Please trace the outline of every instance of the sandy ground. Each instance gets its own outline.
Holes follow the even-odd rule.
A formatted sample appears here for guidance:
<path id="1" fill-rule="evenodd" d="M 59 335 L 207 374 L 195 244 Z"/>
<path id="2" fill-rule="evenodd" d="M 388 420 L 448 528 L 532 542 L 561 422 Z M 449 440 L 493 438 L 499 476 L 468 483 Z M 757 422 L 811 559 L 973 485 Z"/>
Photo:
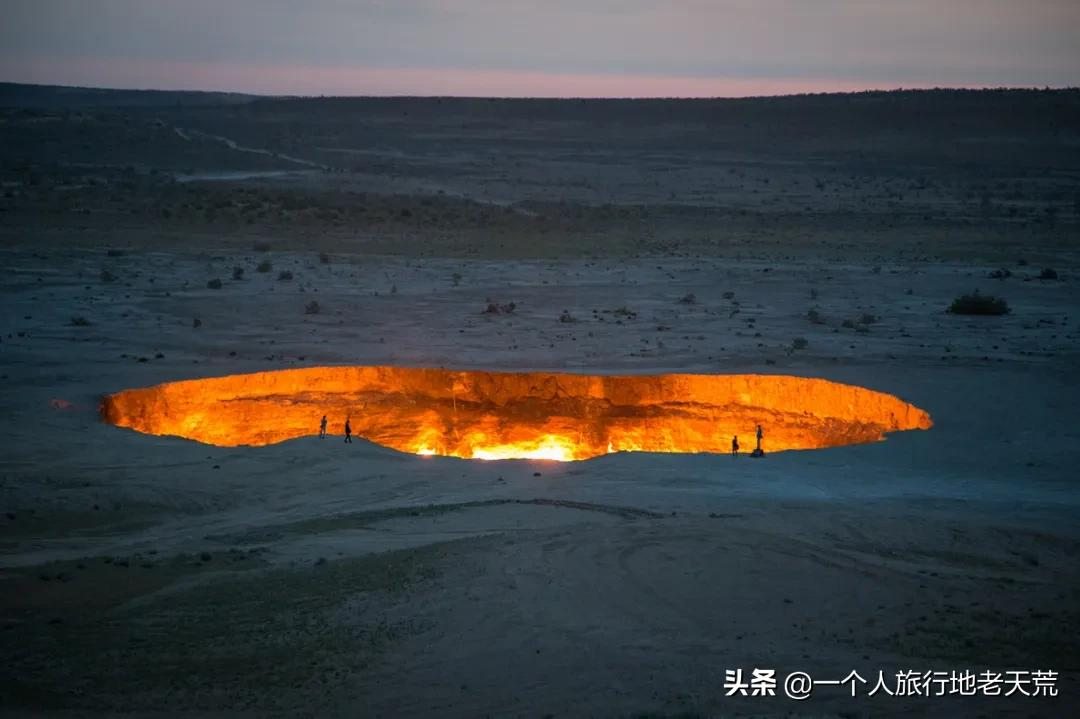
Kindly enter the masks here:
<path id="1" fill-rule="evenodd" d="M 1077 692 L 1080 594 L 1078 508 L 1077 288 L 1070 280 L 1038 281 L 1027 266 L 1005 281 L 987 280 L 985 267 L 943 263 L 866 264 L 720 257 L 498 262 L 334 255 L 326 265 L 311 253 L 65 250 L 8 248 L 3 255 L 3 476 L 3 700 L 14 714 L 154 713 L 406 716 L 870 715 L 1061 716 Z M 871 445 L 772 455 L 760 462 L 721 456 L 614 455 L 580 463 L 484 462 L 406 456 L 374 445 L 309 438 L 271 447 L 223 449 L 116 429 L 97 420 L 100 394 L 174 379 L 297 366 L 344 363 L 608 372 L 770 372 L 822 377 L 891 392 L 931 412 L 936 427 Z M 820 686 L 812 700 L 724 696 L 724 671 L 757 667 L 841 680 L 852 669 L 874 680 L 879 670 L 1052 669 L 1062 673 L 1060 698 L 850 698 L 843 687 Z M 953 296 L 975 287 L 1007 295 L 1014 312 L 1003 318 L 960 318 L 942 312 Z M 591 311 L 626 306 L 639 314 L 622 324 L 598 320 Z M 488 298 L 519 305 L 512 316 L 482 316 Z M 865 313 L 879 318 L 857 330 L 841 324 Z M 325 309 L 314 317 L 302 311 L 312 297 Z M 272 273 L 254 271 L 263 258 L 273 261 Z M 244 280 L 229 280 L 233 266 L 245 267 Z M 579 322 L 557 321 L 566 308 Z"/>
<path id="2" fill-rule="evenodd" d="M 1075 243 L 1080 222 L 1080 92 L 901 93 L 728 101 L 271 100 L 237 97 L 27 91 L 4 85 L 0 118 L 0 715 L 11 716 L 671 717 L 728 716 L 1068 716 L 1080 689 L 1080 490 L 1080 260 Z M 578 463 L 482 462 L 405 455 L 361 441 L 303 439 L 269 447 L 223 449 L 104 426 L 96 411 L 102 394 L 176 379 L 337 364 L 624 373 L 775 373 L 827 378 L 894 394 L 932 413 L 935 427 L 874 444 L 735 460 L 727 456 L 613 455 Z M 871 682 L 899 671 L 1059 671 L 1059 697 L 918 697 L 851 697 L 846 686 L 818 685 L 811 699 L 725 696 L 725 670 L 757 668 L 841 681 L 854 669 Z M 947 315 L 953 297 L 976 289 L 1006 298 L 1013 312 L 1000 318 Z M 482 315 L 490 302 L 517 304 L 513 315 Z"/>

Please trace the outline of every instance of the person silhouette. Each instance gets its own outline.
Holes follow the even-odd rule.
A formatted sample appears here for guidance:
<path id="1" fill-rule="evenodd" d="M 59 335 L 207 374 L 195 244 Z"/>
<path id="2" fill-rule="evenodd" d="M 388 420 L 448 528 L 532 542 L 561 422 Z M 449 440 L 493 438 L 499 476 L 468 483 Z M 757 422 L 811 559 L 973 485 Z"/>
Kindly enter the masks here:
<path id="1" fill-rule="evenodd" d="M 326 415 L 323 415 L 320 424 L 319 438 L 325 438 L 327 430 L 327 419 Z"/>
<path id="2" fill-rule="evenodd" d="M 763 432 L 761 425 L 760 424 L 756 426 L 756 447 L 750 455 L 755 458 L 761 458 L 765 456 L 762 446 Z"/>
<path id="3" fill-rule="evenodd" d="M 351 435 L 352 435 L 351 425 L 350 418 L 347 418 L 344 429 L 345 429 L 345 436 L 344 443 L 352 443 Z"/>
<path id="4" fill-rule="evenodd" d="M 737 436 L 733 436 L 731 444 L 732 454 L 733 457 L 737 457 L 739 450 L 739 445 Z"/>

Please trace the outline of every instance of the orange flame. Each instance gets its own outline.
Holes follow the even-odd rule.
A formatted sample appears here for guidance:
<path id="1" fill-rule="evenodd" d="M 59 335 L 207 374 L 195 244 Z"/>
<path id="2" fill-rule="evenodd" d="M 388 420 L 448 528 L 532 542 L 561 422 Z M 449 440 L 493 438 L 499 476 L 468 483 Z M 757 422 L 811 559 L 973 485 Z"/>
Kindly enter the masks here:
<path id="1" fill-rule="evenodd" d="M 102 412 L 106 422 L 151 434 L 179 436 L 218 446 L 264 445 L 317 434 L 321 416 L 327 415 L 331 431 L 340 433 L 347 416 L 355 434 L 387 447 L 422 455 L 442 455 L 476 459 L 528 458 L 561 461 L 579 460 L 614 452 L 728 452 L 736 434 L 743 451 L 753 450 L 756 425 L 764 427 L 766 452 L 816 448 L 881 440 L 889 432 L 931 427 L 929 414 L 889 394 L 819 379 L 763 375 L 694 375 L 680 374 L 625 376 L 451 371 L 386 367 L 319 367 L 184 381 L 119 392 L 104 398 Z"/>

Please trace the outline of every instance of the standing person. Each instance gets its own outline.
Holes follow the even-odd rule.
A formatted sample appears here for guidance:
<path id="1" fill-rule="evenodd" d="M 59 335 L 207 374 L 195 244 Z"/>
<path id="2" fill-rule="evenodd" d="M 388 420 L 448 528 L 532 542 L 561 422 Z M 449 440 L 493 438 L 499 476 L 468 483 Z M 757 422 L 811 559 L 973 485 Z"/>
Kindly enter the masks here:
<path id="1" fill-rule="evenodd" d="M 762 448 L 763 432 L 761 425 L 760 424 L 756 426 L 756 448 L 751 452 L 751 457 L 756 458 L 763 458 L 765 454 Z"/>
<path id="2" fill-rule="evenodd" d="M 345 425 L 345 443 L 352 443 L 351 435 L 352 435 L 351 427 L 350 418 L 347 417 Z"/>
<path id="3" fill-rule="evenodd" d="M 739 445 L 737 436 L 733 436 L 731 444 L 732 452 L 732 457 L 737 457 L 739 450 Z"/>
<path id="4" fill-rule="evenodd" d="M 326 415 L 323 415 L 320 423 L 320 427 L 319 438 L 325 438 L 327 430 L 327 419 Z"/>

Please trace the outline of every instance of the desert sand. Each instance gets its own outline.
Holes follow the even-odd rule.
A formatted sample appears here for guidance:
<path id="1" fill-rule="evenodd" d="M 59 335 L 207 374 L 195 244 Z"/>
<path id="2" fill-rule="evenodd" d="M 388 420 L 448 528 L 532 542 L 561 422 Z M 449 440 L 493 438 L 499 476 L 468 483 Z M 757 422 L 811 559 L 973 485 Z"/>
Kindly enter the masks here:
<path id="1" fill-rule="evenodd" d="M 572 105 L 451 101 L 419 100 L 333 106 L 303 125 L 311 101 L 135 107 L 32 107 L 8 88 L 0 288 L 2 294 L 0 516 L 0 705 L 8 716 L 790 716 L 1065 716 L 1078 691 L 1080 398 L 1077 179 L 1076 94 L 916 94 L 823 101 L 604 104 L 592 114 Z M 608 374 L 777 374 L 821 378 L 890 393 L 929 412 L 933 428 L 894 434 L 881 442 L 736 459 L 722 454 L 617 453 L 580 462 L 484 461 L 406 454 L 362 440 L 344 445 L 339 417 L 330 417 L 330 434 L 259 447 L 218 447 L 109 426 L 98 413 L 103 395 L 169 381 L 335 364 Z M 819 686 L 811 699 L 725 696 L 726 669 L 804 671 L 825 681 L 906 670 L 1057 670 L 1059 697 L 849 697 L 846 687 Z M 952 298 L 975 289 L 1008 299 L 1010 314 L 987 318 L 946 313 Z M 891 133 L 866 132 L 885 102 L 893 102 Z M 814 120 L 805 136 L 769 133 L 796 124 L 789 111 Z M 968 104 L 1010 103 L 985 120 Z M 710 123 L 739 127 L 753 119 L 742 137 L 720 135 Z M 328 120 L 359 129 L 360 139 L 332 134 Z M 512 314 L 484 314 L 489 302 L 516 303 Z M 619 307 L 635 314 L 619 324 L 599 317 Z M 275 134 L 267 118 L 289 121 L 294 135 Z"/>

